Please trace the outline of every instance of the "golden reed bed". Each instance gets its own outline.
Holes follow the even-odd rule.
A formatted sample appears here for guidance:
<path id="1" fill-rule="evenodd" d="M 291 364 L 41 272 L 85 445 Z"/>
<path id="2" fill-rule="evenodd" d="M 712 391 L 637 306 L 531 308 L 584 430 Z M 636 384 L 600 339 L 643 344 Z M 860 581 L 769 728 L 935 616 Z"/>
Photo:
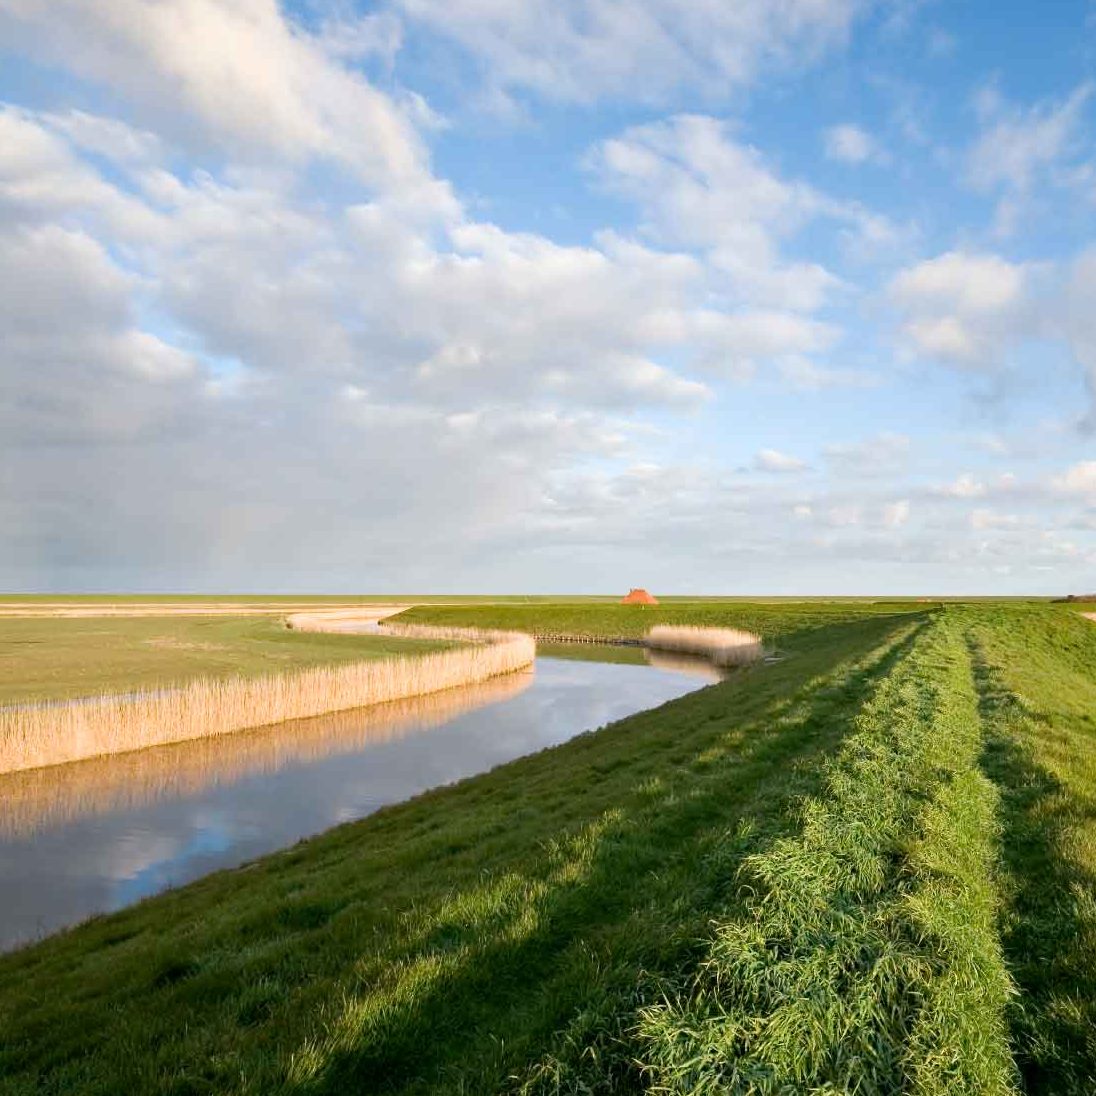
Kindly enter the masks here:
<path id="1" fill-rule="evenodd" d="M 382 659 L 267 676 L 216 681 L 198 680 L 179 687 L 144 693 L 99 696 L 68 702 L 0 708 L 0 772 L 12 772 L 216 735 L 422 695 L 484 681 L 529 667 L 535 658 L 535 640 L 520 633 L 414 629 L 414 635 L 422 638 L 461 639 L 466 646 L 417 656 Z"/>
<path id="2" fill-rule="evenodd" d="M 761 637 L 747 631 L 730 628 L 710 628 L 689 626 L 659 625 L 650 629 L 646 637 L 646 644 L 651 648 L 706 657 L 719 666 L 727 667 L 744 665 L 758 661 L 765 655 Z"/>
<path id="3" fill-rule="evenodd" d="M 354 752 L 368 744 L 386 742 L 441 725 L 460 716 L 517 697 L 533 683 L 531 674 L 515 673 L 436 693 L 259 728 L 80 761 L 69 764 L 0 774 L 0 838 L 26 836 L 70 821 L 194 794 L 210 787 L 229 785 L 252 775 L 274 773 L 291 765 Z"/>

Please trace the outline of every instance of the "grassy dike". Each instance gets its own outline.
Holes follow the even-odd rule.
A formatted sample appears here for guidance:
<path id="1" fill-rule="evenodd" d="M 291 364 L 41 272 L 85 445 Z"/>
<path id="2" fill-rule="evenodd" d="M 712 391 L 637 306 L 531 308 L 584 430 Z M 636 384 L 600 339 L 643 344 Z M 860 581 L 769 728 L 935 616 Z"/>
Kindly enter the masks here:
<path id="1" fill-rule="evenodd" d="M 1005 953 L 1020 991 L 1009 1012 L 1017 1058 L 1027 1093 L 1086 1096 L 1096 1092 L 1096 625 L 1070 608 L 1018 610 L 1002 607 L 970 617 L 968 632 L 987 732 L 986 771 L 1001 788 L 1004 914 L 1002 924 Z"/>
<path id="2" fill-rule="evenodd" d="M 683 988 L 639 1013 L 640 1056 L 660 1092 L 914 1092 L 928 1094 L 1003 1094 L 1015 1091 L 1015 1070 L 1009 1050 L 1004 1012 L 1012 989 L 998 942 L 995 877 L 997 791 L 978 768 L 983 738 L 969 656 L 960 626 L 945 616 L 928 627 L 861 712 L 829 771 L 823 792 L 805 803 L 803 830 L 746 859 L 745 876 L 752 894 L 744 914 L 718 922 L 698 970 Z"/>
<path id="3" fill-rule="evenodd" d="M 236 871 L 225 872 L 0 959 L 0 1092 L 11 1093 L 671 1093 L 1086 1094 L 1096 1086 L 1096 625 L 1059 606 L 973 606 L 718 606 L 711 623 L 759 630 L 785 658 L 545 752 L 374 815 Z M 534 609 L 435 607 L 411 615 L 449 624 L 522 627 L 506 614 Z M 621 606 L 581 606 L 583 627 L 619 635 Z M 696 623 L 712 606 L 668 606 L 663 621 Z M 575 606 L 536 609 L 549 635 Z"/>
<path id="4" fill-rule="evenodd" d="M 0 959 L 0 1076 L 4 1093 L 233 1092 L 492 1092 L 544 1085 L 574 1033 L 587 1024 L 609 1031 L 650 977 L 672 978 L 692 963 L 712 917 L 739 902 L 736 875 L 745 857 L 795 826 L 798 798 L 819 791 L 823 760 L 839 749 L 857 711 L 904 652 L 923 617 L 878 615 L 799 633 L 795 610 L 786 610 L 785 662 L 743 675 L 556 748 L 348 825 L 237 871 L 225 872 Z M 625 1055 L 606 1076 L 627 1086 L 641 1077 Z"/>

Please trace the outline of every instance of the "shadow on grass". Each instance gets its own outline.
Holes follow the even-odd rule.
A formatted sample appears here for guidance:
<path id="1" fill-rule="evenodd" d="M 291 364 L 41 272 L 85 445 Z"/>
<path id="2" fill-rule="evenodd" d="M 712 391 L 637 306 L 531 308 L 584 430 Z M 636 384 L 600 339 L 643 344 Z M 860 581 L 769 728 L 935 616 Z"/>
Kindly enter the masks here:
<path id="1" fill-rule="evenodd" d="M 1096 876 L 1070 857 L 1066 850 L 1069 833 L 1076 823 L 1076 810 L 1068 787 L 1035 761 L 1024 740 L 1048 725 L 1046 718 L 1025 709 L 1021 701 L 1005 687 L 974 641 L 970 642 L 981 714 L 987 732 L 982 768 L 999 789 L 1002 830 L 1002 864 L 1007 874 L 1002 936 L 1006 959 L 1020 992 L 1010 1011 L 1013 1045 L 1026 1093 L 1089 1096 L 1096 1092 L 1096 959 L 1091 925 L 1086 925 L 1082 903 L 1096 895 Z"/>
<path id="2" fill-rule="evenodd" d="M 286 1087 L 291 1093 L 498 1091 L 536 1068 L 561 1040 L 565 1053 L 567 1025 L 582 1027 L 584 1014 L 597 1014 L 584 1033 L 596 1042 L 609 1029 L 609 1043 L 623 1038 L 642 991 L 662 974 L 677 975 L 699 956 L 708 923 L 737 901 L 736 874 L 743 858 L 771 837 L 796 825 L 799 799 L 820 790 L 826 759 L 849 731 L 863 701 L 908 649 L 913 635 L 906 635 L 835 681 L 813 681 L 793 702 L 774 702 L 751 719 L 747 735 L 737 726 L 661 781 L 652 782 L 631 811 L 611 810 L 549 850 L 543 876 L 491 880 L 514 900 L 502 916 L 483 920 L 437 917 L 400 960 L 394 985 L 364 985 L 341 1004 L 341 1014 L 328 1026 L 322 1046 L 314 1043 L 295 1056 L 296 1076 Z M 619 1044 L 580 1091 L 626 1091 L 639 1085 L 627 1047 Z M 486 884 L 479 895 L 451 896 L 455 909 L 491 906 Z M 591 1048 L 577 1046 L 579 1058 Z"/>
<path id="3" fill-rule="evenodd" d="M 772 836 L 797 827 L 796 802 L 819 787 L 824 767 L 874 684 L 902 654 L 916 620 L 904 614 L 836 624 L 788 643 L 792 657 L 458 784 L 425 794 L 233 871 L 221 872 L 0 959 L 0 1089 L 14 1094 L 302 1092 L 498 1092 L 553 1068 L 588 1069 L 586 1091 L 626 1091 L 633 1081 L 626 1038 L 639 998 L 657 977 L 687 972 L 715 918 L 737 901 L 736 873 L 742 858 Z M 611 1059 L 610 1069 L 589 1065 L 590 1035 Z"/>

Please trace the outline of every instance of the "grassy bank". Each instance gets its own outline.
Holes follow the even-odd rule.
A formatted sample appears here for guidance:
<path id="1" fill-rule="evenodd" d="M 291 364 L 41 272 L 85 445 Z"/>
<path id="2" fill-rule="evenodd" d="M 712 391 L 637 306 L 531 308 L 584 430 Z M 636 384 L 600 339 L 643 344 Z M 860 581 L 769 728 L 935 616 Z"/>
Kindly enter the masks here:
<path id="1" fill-rule="evenodd" d="M 167 617 L 52 619 L 0 618 L 0 706 L 161 687 L 199 678 L 215 680 L 258 675 L 441 649 L 448 645 L 386 636 L 327 635 L 287 630 L 280 618 L 257 616 L 186 618 Z"/>
<path id="2" fill-rule="evenodd" d="M 1020 991 L 1010 1015 L 1016 1052 L 1027 1093 L 1081 1095 L 1096 1092 L 1096 624 L 1065 608 L 1019 611 L 1003 607 L 970 618 L 969 632 L 984 716 L 990 729 L 984 767 L 1001 789 L 1005 910 L 1002 925 L 1005 952 Z"/>
<path id="3" fill-rule="evenodd" d="M 683 698 L 662 708 L 335 831 L 240 871 L 224 873 L 0 959 L 0 1072 L 11 1092 L 193 1092 L 498 1091 L 541 1083 L 591 1018 L 624 1015 L 642 980 L 657 971 L 669 976 L 689 961 L 713 914 L 739 901 L 733 878 L 744 857 L 795 823 L 795 797 L 819 789 L 820 760 L 837 750 L 853 715 L 897 657 L 917 620 L 879 616 L 792 638 L 796 658 Z"/>
<path id="4" fill-rule="evenodd" d="M 823 792 L 805 802 L 803 832 L 777 841 L 747 860 L 745 879 L 751 892 L 746 914 L 719 920 L 696 973 L 681 987 L 664 987 L 661 1000 L 639 1011 L 639 1057 L 658 1091 L 701 1093 L 865 1092 L 1002 1095 L 1016 1090 L 1004 1014 L 1011 987 L 997 938 L 995 870 L 997 792 L 977 767 L 983 737 L 968 654 L 960 629 L 945 618 L 929 626 L 863 709 L 830 769 Z"/>
<path id="5" fill-rule="evenodd" d="M 1096 1090 L 1096 625 L 1059 608 L 1039 605 L 918 606 L 690 604 L 636 612 L 638 630 L 656 621 L 750 628 L 786 656 L 644 714 L 325 834 L 292 849 L 93 922 L 0 960 L 0 1087 L 13 1093 L 695 1093 L 1090 1093 Z M 441 623 L 621 635 L 633 610 L 596 606 L 416 608 L 410 619 Z"/>

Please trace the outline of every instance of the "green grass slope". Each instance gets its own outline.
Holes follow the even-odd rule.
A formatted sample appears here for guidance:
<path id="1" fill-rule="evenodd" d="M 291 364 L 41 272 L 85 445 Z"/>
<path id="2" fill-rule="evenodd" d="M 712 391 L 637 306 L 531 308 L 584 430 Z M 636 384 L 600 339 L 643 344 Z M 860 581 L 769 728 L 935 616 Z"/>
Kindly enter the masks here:
<path id="1" fill-rule="evenodd" d="M 1002 808 L 1005 915 L 1002 922 L 1005 952 L 1020 990 L 1011 1013 L 1016 1054 L 1028 1093 L 1087 1095 L 1096 1094 L 1096 624 L 1065 608 L 1021 612 L 1004 607 L 970 620 L 969 639 L 976 661 L 983 714 L 990 729 L 984 768 L 1002 789 Z"/>
<path id="2" fill-rule="evenodd" d="M 7 1093 L 632 1093 L 1079 1094 L 1096 1092 L 1096 625 L 1056 606 L 990 604 L 889 612 L 876 606 L 720 606 L 668 607 L 715 623 L 757 627 L 786 657 L 576 740 L 87 925 L 0 959 L 0 1091 Z M 545 606 L 536 611 L 542 633 L 570 627 L 622 635 L 617 606 Z M 459 623 L 515 624 L 507 607 L 481 607 Z M 458 623 L 441 607 L 415 613 Z"/>
<path id="3" fill-rule="evenodd" d="M 226 1092 L 494 1092 L 533 1083 L 583 1023 L 610 1028 L 652 974 L 671 976 L 689 962 L 714 913 L 740 901 L 734 879 L 743 858 L 794 824 L 797 797 L 818 790 L 823 760 L 838 748 L 858 707 L 899 656 L 918 620 L 879 616 L 810 633 L 784 663 L 690 695 L 664 707 L 337 830 L 244 869 L 215 876 L 0 959 L 0 1076 L 11 1093 Z M 638 1077 L 626 1060 L 614 1067 L 628 1084 Z"/>

